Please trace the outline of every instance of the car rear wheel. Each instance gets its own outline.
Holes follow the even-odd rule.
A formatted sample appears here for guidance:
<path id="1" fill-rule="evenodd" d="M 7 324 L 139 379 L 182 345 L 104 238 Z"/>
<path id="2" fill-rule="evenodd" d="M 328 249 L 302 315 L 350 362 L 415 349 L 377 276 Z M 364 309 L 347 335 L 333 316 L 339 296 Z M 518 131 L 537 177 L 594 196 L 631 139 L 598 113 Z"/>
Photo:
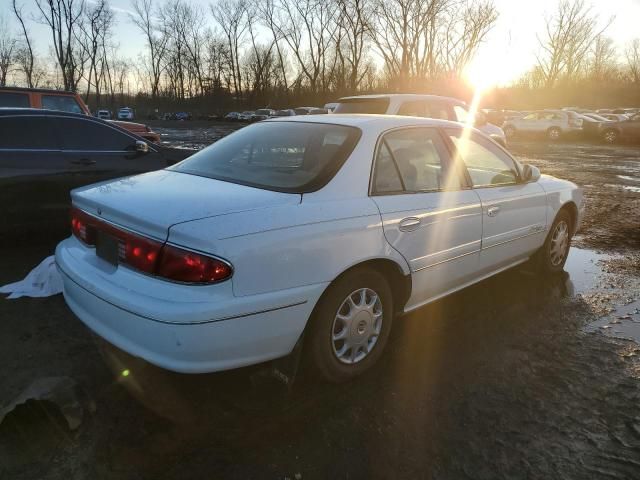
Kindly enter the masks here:
<path id="1" fill-rule="evenodd" d="M 550 128 L 547 132 L 547 138 L 552 141 L 556 141 L 560 139 L 561 134 L 561 130 L 559 128 L 553 127 L 554 128 Z"/>
<path id="2" fill-rule="evenodd" d="M 341 382 L 349 380 L 363 373 L 376 363 L 382 353 L 388 339 L 393 319 L 393 299 L 391 290 L 385 278 L 375 270 L 363 269 L 349 272 L 332 284 L 320 300 L 314 312 L 305 342 L 307 353 L 314 369 L 326 380 L 332 382 Z"/>
<path id="3" fill-rule="evenodd" d="M 556 217 L 548 235 L 544 245 L 538 253 L 538 258 L 539 264 L 543 272 L 552 273 L 556 273 L 562 271 L 567 259 L 570 247 L 572 235 L 571 218 L 570 214 L 565 210 L 561 210 Z"/>
<path id="4" fill-rule="evenodd" d="M 604 141 L 609 144 L 611 144 L 615 143 L 618 139 L 618 132 L 615 130 L 608 130 L 604 132 L 603 137 Z"/>

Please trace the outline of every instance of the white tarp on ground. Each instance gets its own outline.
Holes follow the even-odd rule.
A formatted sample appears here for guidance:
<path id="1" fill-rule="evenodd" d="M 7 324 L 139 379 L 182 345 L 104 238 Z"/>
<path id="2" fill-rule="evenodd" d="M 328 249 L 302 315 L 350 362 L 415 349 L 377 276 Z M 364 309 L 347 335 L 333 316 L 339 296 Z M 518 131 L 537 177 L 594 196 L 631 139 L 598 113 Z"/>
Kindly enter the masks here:
<path id="1" fill-rule="evenodd" d="M 0 287 L 0 293 L 9 294 L 8 299 L 16 299 L 24 296 L 31 297 L 47 297 L 61 293 L 63 284 L 62 279 L 56 267 L 54 256 L 50 256 L 45 259 L 26 276 L 23 280 Z"/>

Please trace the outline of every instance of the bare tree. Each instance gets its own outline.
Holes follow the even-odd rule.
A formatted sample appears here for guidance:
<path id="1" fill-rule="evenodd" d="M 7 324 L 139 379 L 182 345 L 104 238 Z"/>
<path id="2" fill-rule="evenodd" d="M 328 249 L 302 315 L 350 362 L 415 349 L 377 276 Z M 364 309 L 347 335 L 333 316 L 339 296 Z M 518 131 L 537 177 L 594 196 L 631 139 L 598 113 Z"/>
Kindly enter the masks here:
<path id="1" fill-rule="evenodd" d="M 103 53 L 105 52 L 103 48 L 110 33 L 113 21 L 113 13 L 109 7 L 105 0 L 99 0 L 98 3 L 91 5 L 84 10 L 84 20 L 81 24 L 81 34 L 79 38 L 80 45 L 84 50 L 89 62 L 89 69 L 87 77 L 87 87 L 85 95 L 85 100 L 87 102 L 93 85 L 96 95 L 96 101 L 100 104 L 101 84 L 103 76 L 103 70 L 105 65 Z"/>
<path id="2" fill-rule="evenodd" d="M 22 6 L 18 6 L 17 1 L 13 0 L 12 5 L 14 13 L 20 24 L 23 35 L 24 45 L 18 50 L 18 62 L 25 76 L 27 86 L 30 88 L 35 88 L 34 75 L 34 65 L 35 61 L 32 43 L 26 26 L 24 16 L 22 12 Z"/>
<path id="3" fill-rule="evenodd" d="M 324 0 L 281 0 L 279 6 L 286 24 L 281 29 L 281 33 L 286 43 L 291 50 L 301 74 L 301 78 L 306 81 L 311 91 L 315 93 L 326 88 L 328 75 L 331 69 L 328 53 L 335 46 L 334 39 L 338 27 L 336 20 L 338 9 L 335 4 Z"/>
<path id="4" fill-rule="evenodd" d="M 85 8 L 85 0 L 34 0 L 41 15 L 40 20 L 49 27 L 55 54 L 60 70 L 65 89 L 75 91 L 82 76 L 86 59 L 77 41 L 79 33 L 79 28 Z"/>
<path id="5" fill-rule="evenodd" d="M 14 62 L 17 44 L 17 40 L 13 35 L 11 31 L 8 27 L 6 18 L 4 16 L 0 16 L 0 86 L 5 86 L 6 84 L 8 74 Z"/>
<path id="6" fill-rule="evenodd" d="M 443 30 L 440 45 L 441 59 L 447 74 L 460 78 L 464 69 L 475 55 L 479 47 L 495 24 L 498 17 L 498 12 L 491 1 L 468 3 L 462 5 L 455 5 L 450 8 L 446 26 Z"/>
<path id="7" fill-rule="evenodd" d="M 544 74 L 546 86 L 551 88 L 561 79 L 573 79 L 585 65 L 586 58 L 595 41 L 608 27 L 612 23 L 612 19 L 603 27 L 599 27 L 599 20 L 597 14 L 582 0 L 562 0 L 559 4 L 556 13 L 552 16 L 547 18 L 544 36 L 538 39 L 541 49 L 541 53 L 538 57 L 538 65 Z"/>
<path id="8" fill-rule="evenodd" d="M 340 31 L 345 33 L 340 38 L 340 46 L 336 50 L 340 58 L 345 77 L 344 82 L 344 88 L 354 91 L 358 89 L 363 79 L 367 75 L 370 64 L 365 60 L 369 47 L 372 7 L 370 0 L 336 0 L 339 11 L 338 23 Z"/>
<path id="9" fill-rule="evenodd" d="M 154 16 L 154 9 L 153 0 L 132 0 L 132 7 L 134 12 L 130 17 L 131 20 L 144 35 L 147 44 L 149 73 L 152 98 L 158 97 L 160 82 L 164 67 L 164 63 L 167 50 L 167 43 L 169 39 L 165 32 L 159 30 L 159 26 Z"/>
<path id="10" fill-rule="evenodd" d="M 595 40 L 592 50 L 591 57 L 589 63 L 589 79 L 601 82 L 613 80 L 618 73 L 617 56 L 617 52 L 614 43 L 612 39 L 603 35 L 599 35 Z"/>
<path id="11" fill-rule="evenodd" d="M 280 72 L 280 79 L 284 89 L 288 94 L 288 81 L 285 62 L 285 47 L 282 45 L 284 37 L 284 33 L 281 27 L 281 21 L 277 14 L 277 10 L 275 0 L 257 0 L 255 3 L 256 8 L 260 15 L 263 23 L 270 31 L 273 38 L 273 44 L 276 51 L 278 63 L 278 68 Z"/>
<path id="12" fill-rule="evenodd" d="M 385 68 L 392 84 L 400 88 L 405 87 L 412 77 L 421 77 L 428 71 L 433 72 L 436 61 L 436 40 L 442 16 L 453 0 L 375 0 L 373 16 L 372 38 L 385 63 Z"/>
<path id="13" fill-rule="evenodd" d="M 224 33 L 227 41 L 229 61 L 234 92 L 237 96 L 241 97 L 243 93 L 241 68 L 240 64 L 241 46 L 244 40 L 248 26 L 247 15 L 247 0 L 220 0 L 216 3 L 210 5 L 210 10 L 214 18 Z"/>
<path id="14" fill-rule="evenodd" d="M 636 38 L 629 42 L 625 49 L 625 55 L 626 65 L 630 76 L 632 80 L 636 84 L 640 84 L 640 38 Z"/>

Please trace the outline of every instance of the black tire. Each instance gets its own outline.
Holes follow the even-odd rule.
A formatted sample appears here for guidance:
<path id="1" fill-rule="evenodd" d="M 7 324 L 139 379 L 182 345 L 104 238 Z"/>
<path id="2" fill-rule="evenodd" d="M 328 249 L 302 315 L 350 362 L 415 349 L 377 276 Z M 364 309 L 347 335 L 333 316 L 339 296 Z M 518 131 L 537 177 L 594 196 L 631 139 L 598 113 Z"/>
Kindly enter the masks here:
<path id="1" fill-rule="evenodd" d="M 568 211 L 563 209 L 556 216 L 543 246 L 536 254 L 536 262 L 538 266 L 543 273 L 548 273 L 553 274 L 563 271 L 569 252 L 571 245 L 571 240 L 573 233 L 572 218 Z M 554 237 L 559 226 L 564 223 L 567 229 L 568 238 L 566 242 L 566 248 L 562 257 L 559 261 L 554 256 L 553 250 L 554 246 Z"/>
<path id="2" fill-rule="evenodd" d="M 504 131 L 506 138 L 510 139 L 514 138 L 516 134 L 516 129 L 512 126 L 510 125 L 505 127 Z"/>
<path id="3" fill-rule="evenodd" d="M 382 354 L 390 333 L 393 320 L 394 310 L 392 293 L 388 283 L 384 276 L 375 270 L 362 268 L 348 272 L 331 284 L 319 301 L 310 320 L 309 327 L 305 335 L 305 353 L 313 369 L 324 379 L 330 382 L 344 382 L 362 374 L 376 363 Z M 363 289 L 369 289 L 377 294 L 381 304 L 381 328 L 373 345 L 368 353 L 362 359 L 350 364 L 345 363 L 339 359 L 333 335 L 336 327 L 336 317 L 348 297 Z M 352 322 L 350 327 L 344 326 L 345 331 L 355 332 L 360 330 L 352 330 L 358 326 Z M 371 330 L 363 333 L 363 344 L 358 346 L 364 348 L 367 343 L 364 336 L 371 334 Z"/>
<path id="4" fill-rule="evenodd" d="M 558 141 L 560 138 L 562 133 L 560 129 L 556 127 L 552 127 L 547 130 L 547 138 L 552 141 Z"/>
<path id="5" fill-rule="evenodd" d="M 619 136 L 618 132 L 614 129 L 608 129 L 610 130 L 606 130 L 603 134 L 603 138 L 604 142 L 609 144 L 613 144 L 617 142 Z"/>

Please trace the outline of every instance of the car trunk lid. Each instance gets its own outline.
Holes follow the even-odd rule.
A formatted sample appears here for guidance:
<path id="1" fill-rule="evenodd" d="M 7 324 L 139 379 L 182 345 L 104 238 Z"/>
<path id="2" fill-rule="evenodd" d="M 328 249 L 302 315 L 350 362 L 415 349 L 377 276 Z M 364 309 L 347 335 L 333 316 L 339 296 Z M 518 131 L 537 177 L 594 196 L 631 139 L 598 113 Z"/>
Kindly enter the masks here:
<path id="1" fill-rule="evenodd" d="M 296 204 L 300 202 L 301 195 L 276 192 L 231 183 L 174 171 L 162 170 L 131 177 L 127 177 L 80 188 L 71 192 L 73 204 L 80 209 L 92 215 L 133 231 L 160 240 L 165 240 L 170 227 L 183 222 L 239 212 L 287 204 Z"/>

